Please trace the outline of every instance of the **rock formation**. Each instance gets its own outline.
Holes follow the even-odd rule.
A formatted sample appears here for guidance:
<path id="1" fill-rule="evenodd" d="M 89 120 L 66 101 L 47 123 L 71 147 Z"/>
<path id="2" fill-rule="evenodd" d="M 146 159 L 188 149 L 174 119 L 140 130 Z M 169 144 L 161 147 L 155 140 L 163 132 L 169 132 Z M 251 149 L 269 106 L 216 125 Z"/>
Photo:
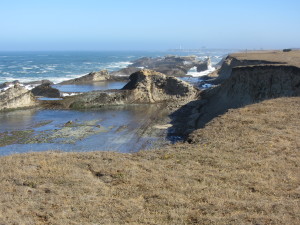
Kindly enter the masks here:
<path id="1" fill-rule="evenodd" d="M 65 81 L 59 83 L 60 85 L 77 84 L 91 84 L 95 82 L 111 81 L 126 80 L 126 78 L 119 76 L 111 76 L 107 70 L 101 70 L 103 71 L 96 72 L 92 72 L 88 74 L 81 77 Z"/>
<path id="2" fill-rule="evenodd" d="M 0 111 L 3 110 L 15 109 L 19 108 L 32 107 L 37 105 L 36 99 L 35 98 L 32 93 L 23 87 L 18 84 L 15 85 L 5 90 L 0 91 Z"/>
<path id="3" fill-rule="evenodd" d="M 51 83 L 45 83 L 38 86 L 37 86 L 30 91 L 36 96 L 40 96 L 52 98 L 57 98 L 61 97 L 60 91 L 58 89 L 51 87 Z"/>
<path id="4" fill-rule="evenodd" d="M 196 56 L 168 56 L 164 57 L 159 57 L 155 58 L 145 57 L 135 60 L 128 68 L 133 67 L 140 67 L 150 69 L 171 76 L 183 76 L 187 74 L 190 69 L 196 66 L 201 64 L 203 62 L 196 59 Z"/>
<path id="5" fill-rule="evenodd" d="M 134 73 L 142 69 L 134 67 L 126 67 L 128 68 L 124 68 L 120 70 L 111 72 L 110 73 L 111 76 L 129 76 Z"/>
<path id="6" fill-rule="evenodd" d="M 196 63 L 197 72 L 201 72 L 209 69 L 210 66 L 211 68 L 211 61 L 209 57 L 206 59 L 206 60 L 197 64 Z"/>
<path id="7" fill-rule="evenodd" d="M 150 70 L 141 70 L 131 75 L 128 83 L 122 90 L 96 91 L 75 96 L 67 97 L 63 100 L 58 102 L 46 102 L 50 108 L 53 104 L 53 103 L 66 108 L 82 108 L 99 107 L 103 105 L 113 105 L 136 104 L 161 103 L 173 104 L 184 104 L 197 98 L 198 90 L 191 85 L 177 78 L 168 76 L 158 72 Z"/>
<path id="8" fill-rule="evenodd" d="M 142 103 L 150 103 L 166 101 L 176 101 L 182 99 L 190 99 L 190 100 L 194 99 L 198 91 L 192 86 L 186 82 L 171 76 L 167 76 L 161 73 L 146 69 L 135 73 L 130 76 L 130 82 L 124 86 L 123 90 L 132 90 L 131 96 L 135 102 Z"/>
<path id="9" fill-rule="evenodd" d="M 15 85 L 19 84 L 19 82 L 20 81 L 16 80 L 12 82 L 7 82 L 0 84 L 0 92 L 1 90 L 2 89 L 7 89 L 14 86 Z"/>

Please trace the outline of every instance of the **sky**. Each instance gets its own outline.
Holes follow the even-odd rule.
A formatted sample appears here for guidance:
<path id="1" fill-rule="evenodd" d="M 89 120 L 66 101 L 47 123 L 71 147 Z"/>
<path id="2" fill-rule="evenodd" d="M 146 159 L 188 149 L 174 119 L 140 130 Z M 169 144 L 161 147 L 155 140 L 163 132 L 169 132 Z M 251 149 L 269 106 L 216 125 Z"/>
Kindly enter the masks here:
<path id="1" fill-rule="evenodd" d="M 195 48 L 250 49 L 267 49 L 300 48 L 300 0 L 294 0 L 216 0 L 121 0 L 0 0 L 0 51 L 84 50 L 164 50 L 178 48 Z"/>

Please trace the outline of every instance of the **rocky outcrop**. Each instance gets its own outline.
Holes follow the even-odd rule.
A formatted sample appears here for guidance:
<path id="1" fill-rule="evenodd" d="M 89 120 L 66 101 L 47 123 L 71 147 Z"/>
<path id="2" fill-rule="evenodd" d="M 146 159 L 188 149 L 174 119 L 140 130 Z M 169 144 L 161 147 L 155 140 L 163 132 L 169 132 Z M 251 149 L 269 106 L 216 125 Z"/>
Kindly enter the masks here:
<path id="1" fill-rule="evenodd" d="M 2 89 L 7 89 L 14 86 L 15 85 L 19 84 L 19 82 L 20 81 L 16 80 L 12 82 L 7 82 L 0 84 L 0 92 L 1 90 Z"/>
<path id="2" fill-rule="evenodd" d="M 36 99 L 35 98 L 32 93 L 23 87 L 18 84 L 17 84 L 12 87 L 11 87 L 6 90 L 2 90 L 0 93 L 0 111 L 3 110 L 7 110 L 21 108 L 32 107 L 37 105 Z"/>
<path id="3" fill-rule="evenodd" d="M 51 87 L 51 83 L 45 83 L 38 86 L 37 86 L 30 91 L 36 96 L 40 96 L 52 98 L 57 98 L 61 97 L 60 91 L 58 89 Z"/>
<path id="4" fill-rule="evenodd" d="M 48 84 L 53 85 L 54 83 L 49 80 L 40 80 L 38 81 L 27 82 L 23 84 L 25 85 L 30 85 L 35 86 L 43 84 Z"/>
<path id="5" fill-rule="evenodd" d="M 142 69 L 134 67 L 126 67 L 128 68 L 124 68 L 120 70 L 111 72 L 110 73 L 111 76 L 129 76 L 134 73 Z"/>
<path id="6" fill-rule="evenodd" d="M 197 72 L 201 72 L 207 70 L 211 67 L 211 61 L 209 56 L 205 61 L 201 62 L 200 63 L 196 65 L 197 71 Z"/>
<path id="7" fill-rule="evenodd" d="M 164 57 L 160 57 L 154 58 L 147 57 L 141 58 L 132 62 L 132 64 L 128 67 L 141 67 L 146 69 L 150 69 L 170 76 L 183 76 L 187 74 L 190 69 L 196 66 L 201 64 L 203 62 L 196 59 L 196 56 L 168 56 Z"/>
<path id="8" fill-rule="evenodd" d="M 199 100 L 190 103 L 178 111 L 174 114 L 175 118 L 173 122 L 175 131 L 177 128 L 177 133 L 187 137 L 193 130 L 204 127 L 206 123 L 215 117 L 224 113 L 229 109 L 241 107 L 245 105 L 258 102 L 267 99 L 281 97 L 296 96 L 300 96 L 300 68 L 298 67 L 287 65 L 259 65 L 257 66 L 253 66 L 237 67 L 233 68 L 231 76 L 220 85 L 218 87 L 208 90 L 202 92 Z"/>
<path id="9" fill-rule="evenodd" d="M 52 107 L 55 103 L 57 107 L 74 108 L 83 108 L 100 107 L 104 105 L 113 105 L 136 104 L 161 103 L 172 104 L 185 104 L 190 101 L 196 99 L 199 91 L 191 85 L 177 78 L 168 76 L 158 72 L 150 70 L 141 70 L 131 75 L 128 84 L 121 90 L 100 91 L 96 91 L 75 96 L 67 97 L 61 101 L 44 102 L 47 107 Z"/>
<path id="10" fill-rule="evenodd" d="M 198 92 L 195 88 L 186 82 L 171 76 L 167 76 L 161 73 L 146 69 L 135 73 L 130 76 L 130 82 L 124 86 L 123 90 L 131 90 L 131 96 L 134 100 L 134 102 L 143 103 L 152 103 L 166 101 L 177 101 L 181 99 L 190 100 L 194 99 Z"/>
<path id="11" fill-rule="evenodd" d="M 107 70 L 101 70 L 103 71 L 96 72 L 92 72 L 88 74 L 81 77 L 65 81 L 59 83 L 60 85 L 77 84 L 91 84 L 96 82 L 111 81 L 115 81 L 126 80 L 127 78 L 119 76 L 111 76 Z"/>

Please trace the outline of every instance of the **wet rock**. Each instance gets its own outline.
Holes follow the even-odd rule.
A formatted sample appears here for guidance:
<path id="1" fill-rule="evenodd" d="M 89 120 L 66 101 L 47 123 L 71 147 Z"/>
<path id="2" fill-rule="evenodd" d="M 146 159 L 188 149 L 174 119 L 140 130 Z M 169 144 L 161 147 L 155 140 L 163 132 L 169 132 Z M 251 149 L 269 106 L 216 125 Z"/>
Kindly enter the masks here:
<path id="1" fill-rule="evenodd" d="M 7 89 L 14 86 L 14 85 L 19 84 L 21 83 L 17 80 L 16 80 L 12 82 L 7 82 L 0 84 L 0 90 L 3 89 Z"/>
<path id="2" fill-rule="evenodd" d="M 128 76 L 128 77 L 132 74 L 142 69 L 134 67 L 126 67 L 128 68 L 124 68 L 120 70 L 111 72 L 110 75 L 113 76 Z"/>
<path id="3" fill-rule="evenodd" d="M 81 77 L 65 81 L 59 83 L 60 85 L 77 84 L 91 84 L 96 82 L 111 81 L 119 81 L 128 79 L 126 77 L 110 75 L 108 71 L 106 70 L 101 70 L 103 71 L 96 72 L 92 72 L 88 74 Z"/>
<path id="4" fill-rule="evenodd" d="M 144 57 L 136 60 L 128 67 L 139 67 L 152 70 L 163 73 L 170 76 L 183 76 L 187 74 L 190 69 L 202 63 L 202 62 L 196 59 L 196 56 L 175 56 L 169 55 L 171 56 L 152 58 L 148 57 Z"/>
<path id="5" fill-rule="evenodd" d="M 58 89 L 51 87 L 50 83 L 44 83 L 32 89 L 31 92 L 36 96 L 41 96 L 51 98 L 58 98 L 62 95 L 60 95 L 60 91 Z"/>
<path id="6" fill-rule="evenodd" d="M 35 86 L 43 84 L 48 84 L 53 85 L 54 83 L 49 80 L 40 80 L 38 81 L 27 82 L 23 84 L 25 85 L 31 85 Z"/>
<path id="7" fill-rule="evenodd" d="M 4 110 L 20 108 L 31 107 L 36 106 L 37 104 L 36 100 L 32 93 L 23 87 L 16 83 L 13 87 L 9 87 L 8 89 L 0 91 L 0 110 Z"/>
<path id="8" fill-rule="evenodd" d="M 211 61 L 209 57 L 206 59 L 206 60 L 198 64 L 197 63 L 196 69 L 197 67 L 197 72 L 201 72 L 209 69 L 210 66 L 211 68 Z"/>
<path id="9" fill-rule="evenodd" d="M 67 122 L 63 125 L 66 126 L 70 126 L 74 124 L 74 122 L 70 120 L 70 121 Z"/>

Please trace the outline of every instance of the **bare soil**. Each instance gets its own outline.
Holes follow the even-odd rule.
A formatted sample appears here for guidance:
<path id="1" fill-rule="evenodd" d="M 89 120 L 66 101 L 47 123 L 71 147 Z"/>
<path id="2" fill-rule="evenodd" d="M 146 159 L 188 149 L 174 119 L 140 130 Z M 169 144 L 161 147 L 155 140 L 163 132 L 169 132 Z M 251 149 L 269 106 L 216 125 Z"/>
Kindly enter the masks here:
<path id="1" fill-rule="evenodd" d="M 126 154 L 106 152 L 78 153 L 46 152 L 6 156 L 0 158 L 0 224 L 300 224 L 300 97 L 273 99 L 239 109 L 231 110 L 227 113 L 214 119 L 203 128 L 193 132 L 193 144 L 177 144 L 153 151 L 144 151 L 132 154 Z"/>

